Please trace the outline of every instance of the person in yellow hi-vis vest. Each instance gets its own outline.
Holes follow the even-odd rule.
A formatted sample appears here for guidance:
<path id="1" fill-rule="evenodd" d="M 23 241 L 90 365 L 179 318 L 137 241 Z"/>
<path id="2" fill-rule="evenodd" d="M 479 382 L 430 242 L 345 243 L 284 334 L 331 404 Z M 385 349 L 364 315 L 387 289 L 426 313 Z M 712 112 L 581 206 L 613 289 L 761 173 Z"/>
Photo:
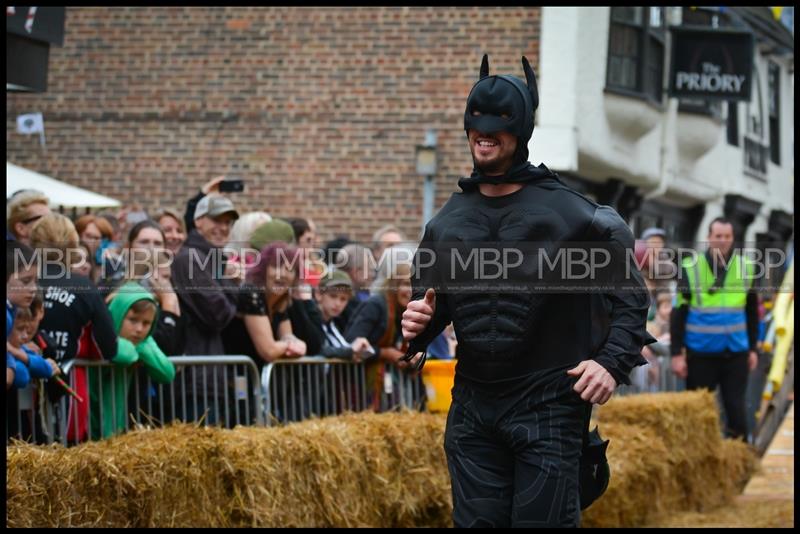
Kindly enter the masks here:
<path id="1" fill-rule="evenodd" d="M 720 217 L 713 220 L 709 226 L 708 249 L 705 254 L 683 259 L 681 277 L 678 284 L 678 305 L 673 310 L 671 320 L 671 339 L 672 369 L 675 374 L 686 379 L 688 390 L 704 388 L 714 391 L 719 385 L 726 421 L 725 436 L 747 440 L 746 393 L 749 372 L 756 368 L 758 358 L 756 347 L 758 332 L 758 298 L 753 286 L 753 264 L 734 250 L 734 232 L 732 222 Z"/>

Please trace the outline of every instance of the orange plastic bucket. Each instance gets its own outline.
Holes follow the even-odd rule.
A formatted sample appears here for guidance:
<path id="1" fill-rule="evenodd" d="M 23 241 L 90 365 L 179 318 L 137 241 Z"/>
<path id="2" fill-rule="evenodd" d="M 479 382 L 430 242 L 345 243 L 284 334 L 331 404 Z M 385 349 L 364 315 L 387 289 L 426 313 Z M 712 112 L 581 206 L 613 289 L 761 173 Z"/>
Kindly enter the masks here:
<path id="1" fill-rule="evenodd" d="M 423 382 L 426 388 L 428 411 L 436 413 L 446 412 L 449 410 L 451 402 L 451 390 L 453 386 L 456 360 L 427 360 L 422 371 L 422 376 Z"/>

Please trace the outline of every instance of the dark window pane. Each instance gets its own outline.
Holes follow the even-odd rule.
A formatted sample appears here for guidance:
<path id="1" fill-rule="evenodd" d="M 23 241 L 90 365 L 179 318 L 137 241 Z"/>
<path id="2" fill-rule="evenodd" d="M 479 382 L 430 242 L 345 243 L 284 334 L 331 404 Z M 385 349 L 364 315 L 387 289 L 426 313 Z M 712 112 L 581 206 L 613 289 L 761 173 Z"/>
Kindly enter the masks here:
<path id="1" fill-rule="evenodd" d="M 626 27 L 625 26 L 624 31 L 626 35 L 626 47 L 625 54 L 630 57 L 638 58 L 640 54 L 639 46 L 641 33 L 638 28 Z"/>
<path id="2" fill-rule="evenodd" d="M 773 163 L 780 165 L 780 68 L 777 64 L 770 62 L 768 72 L 769 96 L 768 95 L 769 119 L 769 127 L 770 158 Z"/>
<path id="3" fill-rule="evenodd" d="M 765 118 L 763 116 L 763 97 L 758 69 L 754 67 L 753 72 L 753 87 L 751 100 L 748 104 L 748 110 L 747 131 L 754 137 L 758 139 L 763 139 Z"/>
<path id="4" fill-rule="evenodd" d="M 637 68 L 639 57 L 639 44 L 640 30 L 629 26 L 618 24 L 611 24 L 609 39 L 608 77 L 607 84 L 612 87 L 619 87 L 631 90 L 639 90 Z"/>
<path id="5" fill-rule="evenodd" d="M 727 140 L 730 145 L 739 146 L 738 121 L 738 104 L 734 101 L 728 102 L 727 131 Z"/>
<path id="6" fill-rule="evenodd" d="M 767 170 L 767 165 L 766 161 L 767 155 L 767 148 L 758 142 L 747 137 L 744 138 L 745 153 L 745 166 L 751 170 L 761 174 L 766 174 Z"/>
<path id="7" fill-rule="evenodd" d="M 613 24 L 610 38 L 610 53 L 613 55 L 629 57 L 638 57 L 638 33 L 636 29 L 627 26 Z"/>
<path id="8" fill-rule="evenodd" d="M 779 114 L 778 104 L 779 96 L 779 77 L 780 71 L 778 66 L 771 62 L 769 65 L 768 77 L 769 91 L 768 103 L 770 116 L 778 116 Z"/>
<path id="9" fill-rule="evenodd" d="M 770 125 L 770 144 L 769 148 L 770 152 L 770 160 L 777 165 L 780 165 L 780 125 L 778 117 L 770 117 L 769 121 Z"/>
<path id="10" fill-rule="evenodd" d="M 623 69 L 622 86 L 633 89 L 638 89 L 637 78 L 637 64 L 635 60 L 629 59 L 625 59 L 623 62 Z"/>
<path id="11" fill-rule="evenodd" d="M 618 80 L 621 78 L 621 59 L 617 57 L 610 56 L 609 58 L 608 79 L 608 83 L 616 85 Z"/>
<path id="12" fill-rule="evenodd" d="M 645 74 L 645 90 L 647 94 L 657 102 L 661 102 L 662 98 L 663 69 L 664 53 L 664 46 L 660 41 L 651 37 L 649 41 Z"/>
<path id="13" fill-rule="evenodd" d="M 623 54 L 624 48 L 624 33 L 620 29 L 621 27 L 616 25 L 612 25 L 609 40 L 609 52 L 610 56 L 618 56 Z"/>
<path id="14" fill-rule="evenodd" d="M 611 8 L 611 20 L 617 22 L 622 22 L 639 26 L 642 24 L 642 7 L 622 6 L 615 6 Z"/>

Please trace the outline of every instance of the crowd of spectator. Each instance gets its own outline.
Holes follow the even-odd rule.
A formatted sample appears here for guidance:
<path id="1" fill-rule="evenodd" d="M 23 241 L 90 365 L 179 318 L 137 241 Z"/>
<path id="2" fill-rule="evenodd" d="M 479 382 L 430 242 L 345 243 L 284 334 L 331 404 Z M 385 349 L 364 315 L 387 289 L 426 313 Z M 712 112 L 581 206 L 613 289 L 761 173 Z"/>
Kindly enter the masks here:
<path id="1" fill-rule="evenodd" d="M 156 392 L 142 383 L 165 384 L 176 379 L 176 370 L 167 356 L 247 355 L 260 369 L 267 363 L 310 356 L 366 363 L 371 405 L 375 406 L 389 374 L 398 382 L 400 372 L 411 374 L 401 357 L 406 351 L 399 322 L 411 295 L 410 264 L 414 248 L 394 225 L 379 228 L 369 243 L 358 243 L 341 234 L 322 247 L 315 222 L 303 217 L 277 217 L 263 211 L 239 213 L 234 196 L 219 193 L 222 176 L 206 183 L 182 211 L 166 208 L 150 215 L 140 208 L 87 214 L 72 219 L 49 209 L 50 199 L 41 192 L 24 189 L 7 201 L 7 392 L 9 415 L 16 415 L 17 390 L 32 386 L 36 397 L 57 401 L 69 392 L 68 442 L 106 437 L 126 428 L 125 397 L 137 395 L 137 407 Z M 204 414 L 192 413 L 194 403 L 178 408 L 190 420 L 204 417 L 211 425 L 222 421 L 221 407 L 230 402 L 231 385 L 220 368 L 201 386 L 211 402 L 204 404 Z M 114 367 L 74 367 L 64 381 L 54 382 L 67 362 L 75 359 L 113 362 Z M 431 357 L 454 358 L 455 346 L 453 333 L 441 339 Z M 22 434 L 39 422 L 25 421 L 22 428 L 10 428 L 9 434 Z M 416 373 L 408 383 L 421 378 Z"/>

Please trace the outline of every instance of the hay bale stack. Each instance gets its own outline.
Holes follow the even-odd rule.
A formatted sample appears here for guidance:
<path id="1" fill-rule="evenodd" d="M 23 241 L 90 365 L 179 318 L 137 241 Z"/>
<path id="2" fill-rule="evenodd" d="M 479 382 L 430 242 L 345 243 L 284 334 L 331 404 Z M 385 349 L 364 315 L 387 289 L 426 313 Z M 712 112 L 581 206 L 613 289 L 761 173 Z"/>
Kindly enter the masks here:
<path id="1" fill-rule="evenodd" d="M 449 480 L 442 450 L 444 417 L 427 414 L 409 413 L 401 414 L 352 414 L 277 428 L 241 428 L 227 430 L 180 424 L 157 430 L 139 430 L 109 440 L 66 449 L 56 445 L 45 447 L 18 444 L 8 447 L 7 526 L 80 526 L 185 527 L 208 526 L 449 526 L 451 509 Z"/>
<path id="2" fill-rule="evenodd" d="M 691 392 L 650 394 L 616 398 L 597 410 L 596 419 L 603 437 L 611 440 L 608 455 L 612 476 L 607 493 L 584 512 L 582 524 L 586 527 L 626 527 L 641 526 L 670 511 L 706 511 L 730 502 L 736 494 L 740 493 L 756 468 L 757 459 L 751 448 L 742 442 L 721 439 L 718 411 L 714 395 L 706 391 Z"/>
<path id="3" fill-rule="evenodd" d="M 17 443 L 7 448 L 7 527 L 53 526 L 214 527 L 331 526 L 451 526 L 450 479 L 443 449 L 444 416 L 408 412 L 399 414 L 350 414 L 275 428 L 241 428 L 227 430 L 180 424 L 157 430 L 138 430 L 112 439 L 65 449 L 58 445 L 46 447 Z M 715 397 L 705 392 L 618 397 L 598 410 L 597 419 L 603 437 L 611 440 L 608 453 L 612 476 L 608 492 L 584 513 L 583 526 L 643 526 L 674 511 L 703 511 L 729 502 L 744 486 L 755 468 L 755 456 L 744 443 L 721 439 Z"/>

